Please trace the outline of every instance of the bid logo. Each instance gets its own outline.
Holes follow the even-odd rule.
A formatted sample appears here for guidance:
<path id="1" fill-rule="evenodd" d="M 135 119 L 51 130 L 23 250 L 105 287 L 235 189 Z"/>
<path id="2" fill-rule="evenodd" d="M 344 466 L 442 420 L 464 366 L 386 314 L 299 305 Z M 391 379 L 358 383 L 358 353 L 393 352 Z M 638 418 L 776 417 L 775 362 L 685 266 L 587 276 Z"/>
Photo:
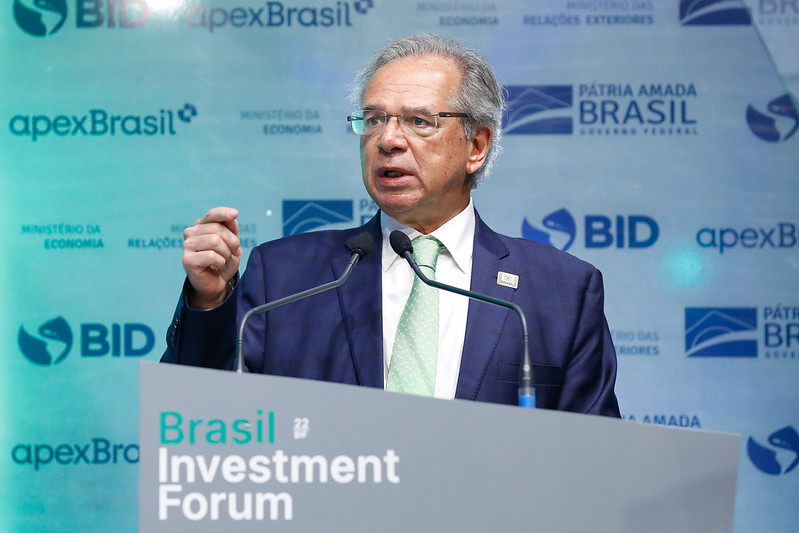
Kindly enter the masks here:
<path id="1" fill-rule="evenodd" d="M 76 26 L 79 29 L 100 27 L 104 25 L 109 28 L 121 27 L 126 28 L 142 27 L 150 17 L 150 9 L 145 0 L 106 0 L 107 4 L 100 0 L 75 0 Z M 66 21 L 68 12 L 66 0 L 14 0 L 13 11 L 14 18 L 19 28 L 29 35 L 40 37 L 52 35 L 60 30 Z"/>
<path id="2" fill-rule="evenodd" d="M 768 446 L 761 445 L 751 437 L 748 440 L 747 449 L 750 460 L 761 471 L 770 475 L 782 475 L 787 474 L 796 468 L 799 463 L 799 433 L 791 426 L 786 426 L 772 433 L 768 438 Z M 778 460 L 778 452 L 782 452 L 781 456 Z M 784 454 L 783 450 L 789 452 Z"/>
<path id="3" fill-rule="evenodd" d="M 628 248 L 632 249 L 652 247 L 659 238 L 659 226 L 653 218 L 645 215 L 617 215 L 613 217 L 599 214 L 585 215 L 583 220 L 585 248 Z M 572 245 L 577 235 L 577 225 L 574 218 L 567 209 L 563 208 L 550 213 L 543 218 L 539 227 L 533 224 L 525 217 L 522 223 L 522 236 L 526 239 L 555 247 L 566 252 Z"/>
<path id="4" fill-rule="evenodd" d="M 786 93 L 770 101 L 767 106 L 768 114 L 761 112 L 751 105 L 748 106 L 746 118 L 751 131 L 759 138 L 768 142 L 775 142 L 786 141 L 794 135 L 799 129 L 799 113 L 791 93 Z"/>
<path id="5" fill-rule="evenodd" d="M 144 324 L 138 323 L 111 324 L 107 325 L 99 323 L 82 323 L 80 327 L 79 344 L 81 357 L 101 357 L 106 355 L 130 357 L 139 357 L 149 354 L 155 346 L 155 335 L 152 329 Z M 38 336 L 30 334 L 23 325 L 18 331 L 18 346 L 27 360 L 39 366 L 53 366 L 62 362 L 69 354 L 73 346 L 73 332 L 66 320 L 60 316 L 43 323 L 37 330 Z"/>

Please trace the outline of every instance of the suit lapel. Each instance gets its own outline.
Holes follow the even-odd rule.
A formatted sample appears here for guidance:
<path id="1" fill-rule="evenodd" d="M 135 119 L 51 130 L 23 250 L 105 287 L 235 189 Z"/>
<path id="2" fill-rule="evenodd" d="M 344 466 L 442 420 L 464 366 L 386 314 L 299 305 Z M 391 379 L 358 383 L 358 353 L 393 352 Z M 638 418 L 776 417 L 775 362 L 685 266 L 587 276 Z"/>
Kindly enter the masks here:
<path id="1" fill-rule="evenodd" d="M 370 253 L 356 265 L 347 281 L 338 288 L 345 330 L 348 338 L 357 380 L 359 385 L 383 388 L 382 314 L 381 289 L 382 272 L 381 265 L 381 248 L 382 238 L 378 214 L 364 226 L 355 230 L 347 240 L 347 252 L 334 260 L 333 269 L 336 277 L 340 276 L 349 260 L 352 241 L 363 231 L 369 232 L 374 240 L 374 245 Z"/>
<path id="2" fill-rule="evenodd" d="M 475 398 L 483 378 L 486 374 L 500 335 L 511 310 L 482 302 L 471 300 L 469 304 L 464 345 L 456 394 L 456 398 L 469 399 Z M 475 238 L 472 263 L 471 291 L 513 302 L 515 293 L 514 289 L 497 284 L 497 276 L 501 268 L 503 259 L 507 258 L 509 252 L 496 234 L 476 215 Z"/>

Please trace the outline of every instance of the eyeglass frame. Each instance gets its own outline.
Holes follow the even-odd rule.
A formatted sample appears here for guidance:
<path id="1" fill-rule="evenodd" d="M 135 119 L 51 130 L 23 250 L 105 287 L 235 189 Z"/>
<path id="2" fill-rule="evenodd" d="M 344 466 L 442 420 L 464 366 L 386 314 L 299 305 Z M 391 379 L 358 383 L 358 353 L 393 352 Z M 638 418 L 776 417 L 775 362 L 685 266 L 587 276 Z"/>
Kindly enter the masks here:
<path id="1" fill-rule="evenodd" d="M 353 132 L 361 136 L 374 135 L 378 132 L 367 134 L 365 130 L 365 123 L 363 133 L 358 132 L 355 125 L 357 121 L 364 121 L 365 117 L 357 117 L 354 113 L 370 111 L 380 113 L 385 116 L 382 128 L 378 131 L 381 135 L 387 126 L 388 122 L 391 117 L 397 117 L 398 123 L 403 131 L 407 131 L 400 120 L 400 117 L 411 113 L 390 114 L 381 110 L 365 108 L 365 109 L 357 110 L 347 116 L 348 123 L 350 122 Z M 431 134 L 438 129 L 438 118 L 473 118 L 472 114 L 456 112 L 438 112 L 434 113 L 426 113 L 435 118 L 435 122 Z M 422 137 L 417 132 L 412 132 L 417 136 Z"/>

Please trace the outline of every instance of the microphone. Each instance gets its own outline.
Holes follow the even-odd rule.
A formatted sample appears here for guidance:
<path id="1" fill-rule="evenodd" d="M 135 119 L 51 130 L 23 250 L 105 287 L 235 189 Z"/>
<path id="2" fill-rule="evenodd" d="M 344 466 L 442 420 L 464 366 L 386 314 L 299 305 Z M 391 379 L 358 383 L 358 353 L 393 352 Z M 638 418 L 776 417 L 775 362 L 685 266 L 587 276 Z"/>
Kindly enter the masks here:
<path id="1" fill-rule="evenodd" d="M 522 309 L 514 303 L 466 290 L 429 279 L 420 269 L 412 255 L 413 248 L 410 238 L 400 230 L 393 230 L 389 237 L 389 241 L 393 250 L 401 257 L 406 259 L 417 276 L 427 285 L 443 290 L 461 295 L 497 306 L 514 310 L 519 316 L 523 332 L 523 356 L 519 374 L 518 402 L 519 406 L 533 408 L 535 407 L 535 386 L 533 372 L 529 354 L 529 338 L 526 320 Z"/>
<path id="2" fill-rule="evenodd" d="M 243 338 L 246 324 L 249 319 L 255 316 L 338 287 L 346 281 L 356 264 L 371 251 L 373 244 L 373 237 L 367 232 L 362 232 L 353 241 L 351 258 L 344 271 L 338 279 L 319 286 L 308 289 L 253 308 L 247 311 L 242 319 L 239 329 L 236 354 L 236 373 L 243 373 Z"/>

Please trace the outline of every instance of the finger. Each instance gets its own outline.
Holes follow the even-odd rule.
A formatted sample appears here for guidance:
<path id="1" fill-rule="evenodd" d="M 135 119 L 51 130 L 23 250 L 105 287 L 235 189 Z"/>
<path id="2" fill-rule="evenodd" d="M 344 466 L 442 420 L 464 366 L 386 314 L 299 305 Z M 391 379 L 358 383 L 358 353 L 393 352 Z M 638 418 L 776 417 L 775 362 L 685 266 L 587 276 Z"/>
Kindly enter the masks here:
<path id="1" fill-rule="evenodd" d="M 226 213 L 213 210 L 208 213 L 202 218 L 196 221 L 194 227 L 207 227 L 222 226 L 235 235 L 238 235 L 239 224 L 237 219 L 238 211 L 233 209 L 233 218 L 229 218 Z M 233 208 L 214 208 L 221 210 L 231 209 Z"/>
<path id="2" fill-rule="evenodd" d="M 235 220 L 239 214 L 237 209 L 229 207 L 214 207 L 207 212 L 203 217 L 195 222 L 195 224 L 203 224 L 211 222 L 216 222 L 225 224 Z"/>
<path id="3" fill-rule="evenodd" d="M 183 261 L 185 269 L 196 288 L 195 281 L 203 278 L 209 281 L 211 280 L 207 276 L 214 278 L 221 278 L 225 281 L 234 276 L 240 265 L 240 256 L 232 255 L 227 257 L 212 250 L 204 250 L 198 252 L 184 253 Z"/>
<path id="4" fill-rule="evenodd" d="M 228 258 L 234 255 L 241 256 L 239 239 L 235 236 L 226 231 L 226 234 L 214 233 L 195 235 L 188 239 L 184 240 L 183 248 L 185 252 L 215 251 L 224 257 Z"/>
<path id="5" fill-rule="evenodd" d="M 192 252 L 189 254 L 184 254 L 184 265 L 187 271 L 192 270 L 196 271 L 211 270 L 217 273 L 223 271 L 228 263 L 228 259 L 221 254 L 213 250 L 204 250 L 202 251 Z"/>
<path id="6" fill-rule="evenodd" d="M 225 226 L 219 223 L 206 223 L 190 227 L 184 230 L 184 243 L 189 242 L 192 249 L 200 249 L 204 245 L 196 243 L 206 243 L 211 242 L 217 239 L 223 241 L 230 250 L 234 250 L 240 246 L 240 241 L 236 233 L 232 232 Z"/>
<path id="7" fill-rule="evenodd" d="M 238 220 L 234 218 L 233 220 L 225 221 L 221 223 L 224 227 L 225 227 L 233 234 L 237 236 L 238 236 L 238 229 L 239 227 Z"/>

